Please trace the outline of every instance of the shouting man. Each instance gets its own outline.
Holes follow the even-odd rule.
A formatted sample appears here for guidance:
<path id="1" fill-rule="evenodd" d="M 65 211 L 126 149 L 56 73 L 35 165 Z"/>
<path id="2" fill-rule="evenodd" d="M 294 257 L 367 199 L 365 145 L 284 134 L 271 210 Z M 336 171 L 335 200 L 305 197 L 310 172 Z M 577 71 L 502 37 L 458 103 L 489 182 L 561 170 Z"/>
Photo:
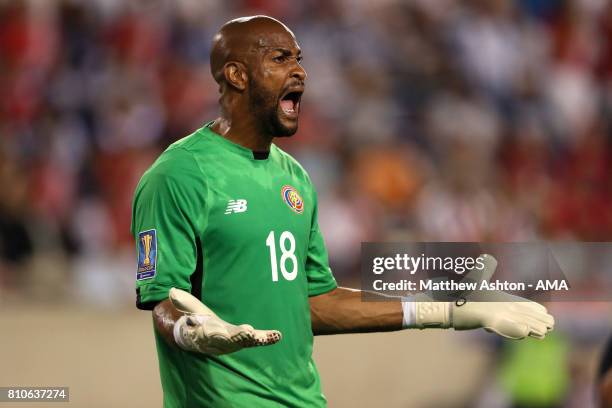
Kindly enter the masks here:
<path id="1" fill-rule="evenodd" d="M 313 335 L 381 331 L 431 327 L 465 329 L 484 328 L 510 338 L 544 337 L 554 324 L 544 307 L 532 302 L 497 303 L 486 306 L 479 302 L 445 303 L 406 298 L 383 302 L 362 302 L 360 291 L 338 287 L 328 264 L 327 251 L 318 225 L 316 192 L 307 173 L 293 158 L 273 144 L 273 138 L 295 135 L 306 78 L 300 49 L 292 32 L 283 24 L 268 16 L 255 16 L 229 21 L 215 35 L 210 58 L 211 72 L 220 89 L 220 117 L 170 146 L 143 176 L 134 195 L 132 230 L 138 246 L 137 304 L 140 309 L 152 310 L 165 407 L 324 407 L 326 403 L 312 356 Z"/>

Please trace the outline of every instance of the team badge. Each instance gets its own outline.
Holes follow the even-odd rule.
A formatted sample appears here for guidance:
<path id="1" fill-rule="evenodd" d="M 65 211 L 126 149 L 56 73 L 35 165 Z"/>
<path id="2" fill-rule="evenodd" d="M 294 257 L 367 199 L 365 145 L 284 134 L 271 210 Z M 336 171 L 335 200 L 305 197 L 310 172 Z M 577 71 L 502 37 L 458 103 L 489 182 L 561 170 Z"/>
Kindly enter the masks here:
<path id="1" fill-rule="evenodd" d="M 302 198 L 295 188 L 289 185 L 284 185 L 281 190 L 281 195 L 286 204 L 295 212 L 299 214 L 303 213 L 304 205 Z"/>
<path id="2" fill-rule="evenodd" d="M 137 280 L 142 280 L 149 279 L 155 276 L 156 271 L 157 249 L 156 229 L 144 231 L 139 233 L 138 240 L 138 261 Z"/>

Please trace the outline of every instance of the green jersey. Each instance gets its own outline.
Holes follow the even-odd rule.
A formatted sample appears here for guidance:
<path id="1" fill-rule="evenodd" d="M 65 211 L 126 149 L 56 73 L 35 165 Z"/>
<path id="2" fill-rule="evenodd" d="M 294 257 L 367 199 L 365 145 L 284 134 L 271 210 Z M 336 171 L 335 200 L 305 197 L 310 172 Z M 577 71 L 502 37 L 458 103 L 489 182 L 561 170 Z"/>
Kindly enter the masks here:
<path id="1" fill-rule="evenodd" d="M 235 324 L 247 323 L 257 328 L 280 330 L 284 336 L 280 342 L 272 346 L 246 349 L 228 355 L 210 356 L 187 352 L 170 346 L 156 333 L 156 341 L 164 398 L 164 407 L 245 407 L 326 406 L 326 401 L 321 392 L 319 376 L 312 358 L 313 339 L 308 298 L 333 290 L 337 286 L 329 267 L 327 253 L 317 220 L 317 200 L 314 188 L 305 170 L 289 155 L 273 144 L 267 157 L 255 158 L 253 152 L 216 134 L 207 125 L 191 135 L 172 144 L 143 176 L 136 190 L 133 206 L 132 229 L 138 248 L 137 307 L 151 310 L 156 303 L 167 298 L 170 288 L 175 287 L 191 292 L 226 321 Z"/>

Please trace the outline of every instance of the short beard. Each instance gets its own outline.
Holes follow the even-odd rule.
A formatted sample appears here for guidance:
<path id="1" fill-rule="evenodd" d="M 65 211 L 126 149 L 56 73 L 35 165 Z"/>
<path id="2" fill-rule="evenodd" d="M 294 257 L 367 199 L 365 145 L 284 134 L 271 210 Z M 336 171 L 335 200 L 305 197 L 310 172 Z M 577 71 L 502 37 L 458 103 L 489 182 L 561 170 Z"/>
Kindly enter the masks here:
<path id="1" fill-rule="evenodd" d="M 261 131 L 273 137 L 289 137 L 295 134 L 297 130 L 297 126 L 294 128 L 289 128 L 282 124 L 279 118 L 278 108 L 279 109 L 277 96 L 269 94 L 267 90 L 253 81 L 248 88 L 249 98 L 249 110 L 254 116 L 260 130 Z"/>

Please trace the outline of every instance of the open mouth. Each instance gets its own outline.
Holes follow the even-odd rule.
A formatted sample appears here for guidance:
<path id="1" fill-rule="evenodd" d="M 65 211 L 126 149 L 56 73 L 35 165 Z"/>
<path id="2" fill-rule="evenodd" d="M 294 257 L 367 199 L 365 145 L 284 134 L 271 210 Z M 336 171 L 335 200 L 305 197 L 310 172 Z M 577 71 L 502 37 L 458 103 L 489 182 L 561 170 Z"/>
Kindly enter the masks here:
<path id="1" fill-rule="evenodd" d="M 281 108 L 284 113 L 290 116 L 296 116 L 299 111 L 299 107 L 300 101 L 303 91 L 291 91 L 286 94 L 281 98 L 280 103 Z"/>

